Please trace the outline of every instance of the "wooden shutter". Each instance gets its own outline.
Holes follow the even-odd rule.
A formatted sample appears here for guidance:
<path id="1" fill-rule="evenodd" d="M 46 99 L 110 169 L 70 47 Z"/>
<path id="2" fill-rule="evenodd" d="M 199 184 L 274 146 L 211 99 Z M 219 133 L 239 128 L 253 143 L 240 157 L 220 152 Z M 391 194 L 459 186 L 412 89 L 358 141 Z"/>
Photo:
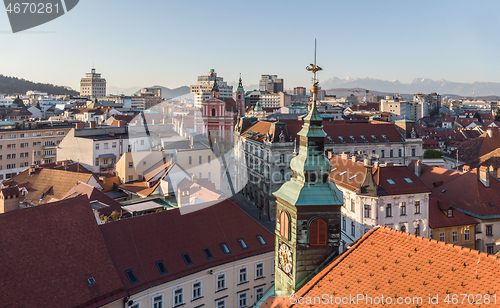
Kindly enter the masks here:
<path id="1" fill-rule="evenodd" d="M 319 246 L 326 245 L 327 241 L 327 225 L 325 221 L 321 219 L 316 219 L 311 222 L 309 230 L 309 242 L 311 246 Z"/>
<path id="2" fill-rule="evenodd" d="M 289 240 L 289 219 L 288 214 L 284 211 L 282 211 L 280 217 L 280 232 L 281 236 L 285 238 L 287 240 Z"/>

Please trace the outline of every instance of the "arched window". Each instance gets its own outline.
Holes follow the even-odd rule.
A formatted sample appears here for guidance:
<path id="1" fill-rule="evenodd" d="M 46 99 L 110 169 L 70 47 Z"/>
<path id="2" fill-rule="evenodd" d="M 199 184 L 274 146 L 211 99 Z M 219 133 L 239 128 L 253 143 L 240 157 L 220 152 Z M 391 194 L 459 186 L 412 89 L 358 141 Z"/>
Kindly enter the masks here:
<path id="1" fill-rule="evenodd" d="M 216 116 L 216 111 L 214 107 L 212 110 L 212 116 Z"/>
<path id="2" fill-rule="evenodd" d="M 309 229 L 309 244 L 312 246 L 319 246 L 326 245 L 327 243 L 327 225 L 325 221 L 321 219 L 316 219 L 311 222 Z"/>
<path id="3" fill-rule="evenodd" d="M 290 224 L 288 212 L 282 211 L 280 217 L 280 232 L 281 236 L 285 238 L 286 240 L 290 240 L 290 233 L 289 235 L 290 229 Z"/>

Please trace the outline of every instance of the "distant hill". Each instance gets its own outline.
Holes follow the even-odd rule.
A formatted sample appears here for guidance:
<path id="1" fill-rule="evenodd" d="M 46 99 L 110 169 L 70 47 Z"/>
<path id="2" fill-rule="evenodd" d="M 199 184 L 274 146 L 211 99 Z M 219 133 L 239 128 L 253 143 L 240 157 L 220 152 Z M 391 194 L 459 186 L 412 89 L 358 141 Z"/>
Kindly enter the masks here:
<path id="1" fill-rule="evenodd" d="M 391 81 L 369 78 L 349 78 L 341 79 L 336 77 L 333 77 L 325 79 L 320 85 L 323 89 L 327 90 L 337 88 L 360 88 L 374 90 L 387 93 L 403 93 L 414 94 L 419 92 L 426 93 L 430 93 L 435 92 L 443 96 L 441 97 L 455 95 L 461 97 L 465 96 L 472 97 L 475 90 L 476 97 L 485 96 L 496 96 L 500 95 L 500 83 L 490 82 L 475 82 L 467 83 L 453 82 L 441 79 L 437 80 L 422 78 L 415 79 L 409 83 L 402 83 L 397 80 Z"/>
<path id="2" fill-rule="evenodd" d="M 79 92 L 75 91 L 69 87 L 52 85 L 53 84 L 36 83 L 28 80 L 22 79 L 15 77 L 11 77 L 0 75 L 0 93 L 9 95 L 16 94 L 24 94 L 30 90 L 45 92 L 52 95 L 79 95 Z"/>

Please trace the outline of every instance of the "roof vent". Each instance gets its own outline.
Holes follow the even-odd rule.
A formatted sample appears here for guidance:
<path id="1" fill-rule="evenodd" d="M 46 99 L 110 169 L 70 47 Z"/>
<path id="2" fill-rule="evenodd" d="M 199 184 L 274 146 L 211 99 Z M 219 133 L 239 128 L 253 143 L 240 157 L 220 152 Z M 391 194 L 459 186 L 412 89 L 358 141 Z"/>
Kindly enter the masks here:
<path id="1" fill-rule="evenodd" d="M 89 287 L 95 285 L 95 279 L 92 277 L 91 277 L 87 279 L 87 282 Z"/>

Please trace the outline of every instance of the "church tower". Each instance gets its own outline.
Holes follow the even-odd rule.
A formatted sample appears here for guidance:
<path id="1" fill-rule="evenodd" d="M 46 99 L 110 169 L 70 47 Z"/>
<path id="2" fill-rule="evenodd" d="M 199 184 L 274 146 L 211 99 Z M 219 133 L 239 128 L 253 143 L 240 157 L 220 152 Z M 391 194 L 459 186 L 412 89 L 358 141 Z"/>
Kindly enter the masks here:
<path id="1" fill-rule="evenodd" d="M 329 161 L 324 155 L 324 142 L 326 135 L 323 129 L 321 117 L 317 109 L 316 97 L 318 90 L 318 84 L 315 73 L 322 68 L 312 64 L 306 69 L 314 73 L 314 82 L 312 87 L 313 99 L 309 113 L 303 119 L 304 123 L 300 131 L 299 152 L 290 162 L 293 173 L 293 177 L 278 190 L 274 194 L 277 199 L 276 213 L 275 246 L 275 280 L 274 285 L 276 296 L 289 296 L 297 291 L 308 279 L 315 270 L 321 267 L 338 255 L 340 240 L 341 207 L 343 203 L 343 196 L 334 183 L 329 181 L 331 166 Z"/>
<path id="2" fill-rule="evenodd" d="M 240 75 L 238 87 L 236 93 L 236 102 L 237 104 L 238 114 L 240 117 L 244 117 L 245 115 L 245 96 L 244 89 L 242 85 L 241 73 Z"/>
<path id="3" fill-rule="evenodd" d="M 214 83 L 212 89 L 211 88 L 211 93 L 213 98 L 219 98 L 220 100 L 220 91 L 217 83 L 217 79 L 214 79 Z"/>

